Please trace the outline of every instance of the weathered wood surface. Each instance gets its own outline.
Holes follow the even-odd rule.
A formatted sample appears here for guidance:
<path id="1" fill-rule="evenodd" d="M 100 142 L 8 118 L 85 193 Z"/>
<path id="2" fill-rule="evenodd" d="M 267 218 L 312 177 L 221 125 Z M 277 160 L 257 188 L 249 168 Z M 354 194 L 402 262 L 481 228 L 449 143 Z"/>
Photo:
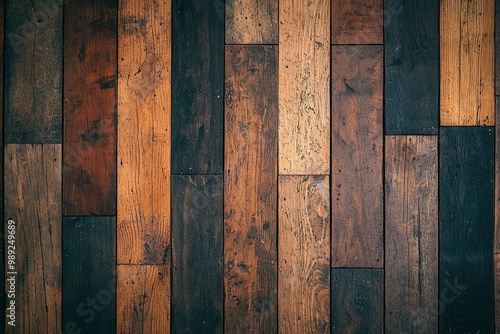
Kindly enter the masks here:
<path id="1" fill-rule="evenodd" d="M 383 28 L 384 20 L 384 5 L 383 0 L 369 0 L 361 2 L 353 0 L 343 1 L 339 0 L 331 1 L 332 13 L 331 19 L 332 27 L 332 33 L 331 40 L 332 44 L 383 44 L 384 32 Z"/>
<path id="2" fill-rule="evenodd" d="M 226 0 L 225 5 L 225 44 L 278 44 L 278 6 L 279 0 L 252 1 L 250 0 Z M 224 5 L 220 0 L 220 4 Z"/>

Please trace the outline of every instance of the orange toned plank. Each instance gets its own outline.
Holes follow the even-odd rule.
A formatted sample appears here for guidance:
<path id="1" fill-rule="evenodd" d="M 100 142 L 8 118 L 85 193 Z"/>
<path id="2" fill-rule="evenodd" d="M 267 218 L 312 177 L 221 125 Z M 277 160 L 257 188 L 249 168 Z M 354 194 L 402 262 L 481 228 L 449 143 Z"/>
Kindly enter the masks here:
<path id="1" fill-rule="evenodd" d="M 461 0 L 442 0 L 441 5 L 440 22 L 441 50 L 440 54 L 441 62 L 441 103 L 440 110 L 441 126 L 487 126 L 494 125 L 494 0 L 479 0 L 475 1 Z"/>
<path id="2" fill-rule="evenodd" d="M 5 218 L 16 223 L 8 222 L 5 227 L 9 232 L 9 225 L 15 225 L 15 244 L 7 242 L 6 247 L 15 247 L 15 264 L 6 263 L 7 279 L 14 276 L 16 284 L 15 299 L 6 299 L 6 305 L 10 305 L 10 300 L 15 300 L 16 313 L 15 327 L 6 325 L 6 333 L 62 333 L 62 303 L 61 282 L 62 260 L 61 245 L 62 241 L 61 210 L 61 173 L 62 165 L 60 144 L 28 145 L 8 144 L 5 149 Z M 6 285 L 8 291 L 11 285 Z M 9 272 L 18 272 L 10 275 Z"/>
<path id="3" fill-rule="evenodd" d="M 278 0 L 250 1 L 252 0 L 227 0 L 225 13 L 226 17 L 225 40 L 226 44 L 278 44 Z"/>
<path id="4" fill-rule="evenodd" d="M 117 265 L 117 333 L 170 333 L 170 282 L 169 265 Z"/>
<path id="5" fill-rule="evenodd" d="M 279 225 L 278 239 L 279 243 L 278 290 L 278 315 L 279 333 L 330 333 L 330 227 L 329 181 L 327 176 L 279 176 Z"/>
<path id="6" fill-rule="evenodd" d="M 346 0 L 334 0 L 331 2 L 332 10 L 332 44 L 383 44 L 383 22 L 384 18 L 383 7 L 383 0 L 370 0 L 364 1 Z"/>
<path id="7" fill-rule="evenodd" d="M 117 260 L 119 264 L 168 264 L 170 245 L 170 62 L 171 56 L 170 19 L 171 11 L 170 2 L 124 0 L 119 3 L 119 30 L 118 59 L 119 67 L 118 90 L 118 191 L 117 240 Z"/>
<path id="8" fill-rule="evenodd" d="M 330 95 L 329 91 L 330 65 L 330 0 L 325 0 L 280 1 L 279 59 L 279 174 L 328 174 L 330 163 Z"/>

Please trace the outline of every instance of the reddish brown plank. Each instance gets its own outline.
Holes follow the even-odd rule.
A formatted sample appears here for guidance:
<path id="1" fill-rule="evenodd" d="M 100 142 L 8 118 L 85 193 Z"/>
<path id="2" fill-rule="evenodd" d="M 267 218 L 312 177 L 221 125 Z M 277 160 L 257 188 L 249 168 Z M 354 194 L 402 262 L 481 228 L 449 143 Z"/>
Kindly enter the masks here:
<path id="1" fill-rule="evenodd" d="M 383 23 L 384 19 L 383 4 L 383 0 L 370 0 L 364 1 L 346 0 L 334 0 L 331 2 L 332 10 L 332 35 L 331 40 L 332 44 L 383 44 Z"/>

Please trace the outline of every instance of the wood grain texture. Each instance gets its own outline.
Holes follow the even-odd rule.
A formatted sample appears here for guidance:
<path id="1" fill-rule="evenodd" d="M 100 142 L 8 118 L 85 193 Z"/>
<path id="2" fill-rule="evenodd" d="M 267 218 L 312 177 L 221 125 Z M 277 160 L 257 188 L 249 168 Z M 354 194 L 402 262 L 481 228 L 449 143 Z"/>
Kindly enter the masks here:
<path id="1" fill-rule="evenodd" d="M 172 296 L 172 331 L 176 333 L 222 333 L 223 325 L 223 202 L 223 181 L 221 176 L 172 176 L 172 183 L 172 214 L 172 255 L 173 259 Z"/>
<path id="2" fill-rule="evenodd" d="M 279 255 L 278 278 L 278 317 L 279 333 L 330 333 L 330 260 L 329 255 L 330 217 L 329 194 L 329 181 L 327 176 L 279 176 L 279 220 L 278 243 Z"/>
<path id="3" fill-rule="evenodd" d="M 495 62 L 495 95 L 500 95 L 500 22 L 500 4 L 496 3 L 495 6 L 495 38 L 494 36 L 495 44 L 495 56 L 494 54 Z M 499 123 L 494 123 L 497 124 Z"/>
<path id="4" fill-rule="evenodd" d="M 65 333 L 74 333 L 80 331 L 87 333 L 115 333 L 116 327 L 116 222 L 114 217 L 64 217 L 63 225 L 63 329 Z"/>
<path id="5" fill-rule="evenodd" d="M 438 165 L 437 136 L 386 136 L 385 145 L 385 285 L 385 333 L 416 333 L 423 332 L 438 333 L 438 318 L 428 310 L 439 297 L 438 292 Z"/>
<path id="6" fill-rule="evenodd" d="M 335 0 L 331 2 L 332 12 L 331 20 L 332 22 L 332 29 L 331 44 L 382 44 L 384 36 L 383 31 L 384 15 L 383 0 L 371 0 L 360 2 L 353 0 L 345 1 Z"/>
<path id="7" fill-rule="evenodd" d="M 410 0 L 385 0 L 385 126 L 386 134 L 437 134 L 439 125 L 439 0 L 416 1 Z"/>
<path id="8" fill-rule="evenodd" d="M 498 333 L 500 329 L 500 254 L 495 254 L 494 256 L 495 274 L 495 333 Z"/>
<path id="9" fill-rule="evenodd" d="M 495 127 L 495 229 L 494 250 L 495 254 L 500 254 L 500 127 Z M 500 124 L 500 96 L 497 96 L 496 99 L 496 124 Z"/>
<path id="10" fill-rule="evenodd" d="M 441 7 L 440 22 L 440 37 L 441 41 L 440 60 L 441 83 L 440 88 L 440 103 L 441 126 L 485 126 L 494 125 L 494 0 L 480 0 L 476 1 L 460 0 L 444 0 L 440 2 Z"/>
<path id="11" fill-rule="evenodd" d="M 0 168 L 0 217 L 4 218 L 4 164 L 4 93 L 0 94 Z M 4 222 L 0 226 L 0 249 L 0 281 L 5 283 L 5 257 Z M 0 27 L 5 27 L 5 0 L 0 0 Z M 5 92 L 4 91 L 4 66 L 0 66 L 0 92 Z M 0 43 L 0 64 L 4 64 L 4 55 L 5 43 Z M 5 316 L 2 316 L 0 320 L 0 330 L 5 328 Z M 5 28 L 0 30 L 0 41 L 5 41 Z M 5 289 L 0 289 L 0 300 L 5 302 Z"/>
<path id="12" fill-rule="evenodd" d="M 61 251 L 62 235 L 61 220 L 62 207 L 61 200 L 61 179 L 62 161 L 60 144 L 29 145 L 19 144 L 10 144 L 5 147 L 5 191 L 7 195 L 5 199 L 5 219 L 15 221 L 15 249 L 16 255 L 14 267 L 7 266 L 5 270 L 18 273 L 15 275 L 16 289 L 15 301 L 16 305 L 16 327 L 6 326 L 6 333 L 62 333 L 61 260 L 62 256 Z M 7 278 L 12 277 L 8 273 Z"/>
<path id="13" fill-rule="evenodd" d="M 116 298 L 117 304 L 117 333 L 123 334 L 128 333 L 132 334 L 139 333 L 163 333 L 167 334 L 171 333 L 170 320 L 170 265 L 117 265 L 117 294 Z"/>
<path id="14" fill-rule="evenodd" d="M 225 90 L 225 116 L 224 227 L 225 330 L 232 333 L 275 333 L 277 329 L 277 263 L 276 235 L 277 223 L 276 219 L 277 187 L 277 124 L 278 120 L 277 83 L 277 46 L 227 46 L 225 57 L 226 69 Z"/>
<path id="15" fill-rule="evenodd" d="M 265 0 L 261 2 L 246 0 L 229 0 L 225 2 L 225 42 L 228 44 L 278 44 L 278 4 L 279 0 Z"/>
<path id="16" fill-rule="evenodd" d="M 116 131 L 117 31 L 117 0 L 98 1 L 94 0 L 70 1 L 65 7 L 64 28 L 64 112 L 63 211 L 64 215 L 116 215 Z"/>
<path id="17" fill-rule="evenodd" d="M 223 107 L 224 43 L 224 9 L 222 1 L 173 0 L 172 73 L 173 77 L 172 96 L 172 174 L 223 174 Z"/>
<path id="18" fill-rule="evenodd" d="M 280 2 L 279 58 L 279 174 L 328 174 L 330 163 L 330 95 L 329 91 L 330 71 L 330 0 L 298 0 Z"/>
<path id="19" fill-rule="evenodd" d="M 381 46 L 332 46 L 332 53 L 332 117 L 332 217 L 331 254 L 333 267 L 383 267 L 383 181 L 382 177 L 383 163 L 383 116 L 382 112 L 383 76 L 382 68 L 383 51 Z"/>
<path id="20" fill-rule="evenodd" d="M 493 236 L 494 216 L 494 129 L 487 127 L 443 127 L 440 132 L 439 203 L 440 207 L 439 252 L 439 276 L 440 296 L 445 295 L 449 301 L 440 312 L 439 325 L 440 333 L 493 333 L 494 318 Z"/>
<path id="21" fill-rule="evenodd" d="M 169 2 L 123 0 L 119 5 L 119 32 L 118 55 L 119 59 L 118 96 L 118 177 L 117 260 L 119 264 L 167 264 L 170 260 L 170 152 L 171 148 L 170 103 L 170 67 L 171 53 L 170 22 L 171 10 Z"/>
<path id="22" fill-rule="evenodd" d="M 6 37 L 5 46 L 5 139 L 6 143 L 22 143 L 26 144 L 53 143 L 61 143 L 62 132 L 62 49 L 62 6 L 55 2 L 49 2 L 28 0 L 6 1 L 5 12 L 5 33 Z"/>
<path id="23" fill-rule="evenodd" d="M 358 334 L 368 333 L 372 334 L 384 333 L 383 316 L 384 280 L 382 269 L 354 268 L 338 268 L 331 271 L 331 321 L 332 333 Z"/>

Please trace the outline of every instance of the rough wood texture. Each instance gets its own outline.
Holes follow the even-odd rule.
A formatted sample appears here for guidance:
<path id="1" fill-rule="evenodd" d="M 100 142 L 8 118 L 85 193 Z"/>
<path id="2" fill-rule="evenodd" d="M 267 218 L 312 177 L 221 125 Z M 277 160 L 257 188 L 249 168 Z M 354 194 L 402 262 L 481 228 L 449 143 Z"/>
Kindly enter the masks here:
<path id="1" fill-rule="evenodd" d="M 277 46 L 227 46 L 226 50 L 225 135 L 226 140 L 224 176 L 225 184 L 224 196 L 225 228 L 224 242 L 225 312 L 225 328 L 229 333 L 277 333 L 277 258 L 276 241 L 277 165 L 277 123 L 278 119 L 277 86 Z"/>
<path id="2" fill-rule="evenodd" d="M 441 111 L 441 126 L 483 126 L 494 125 L 494 0 L 479 0 L 475 1 L 461 0 L 442 0 L 440 16 L 440 41 L 441 49 L 440 53 L 441 79 L 440 91 Z"/>
<path id="3" fill-rule="evenodd" d="M 83 0 L 79 1 L 71 1 L 65 6 L 64 27 L 64 118 L 63 206 L 63 215 L 115 215 L 116 207 L 116 76 L 117 66 L 116 51 L 117 43 L 116 0 L 97 1 L 93 0 Z"/>
<path id="4" fill-rule="evenodd" d="M 494 256 L 495 274 L 495 329 L 497 334 L 500 330 L 500 254 L 495 254 Z"/>
<path id="5" fill-rule="evenodd" d="M 330 174 L 330 94 L 329 90 L 330 70 L 330 0 L 298 0 L 296 1 L 284 1 L 280 2 L 279 56 L 279 174 Z"/>
<path id="6" fill-rule="evenodd" d="M 84 333 L 115 333 L 116 329 L 116 250 L 115 235 L 116 223 L 114 217 L 65 217 L 63 221 L 63 295 L 63 327 L 64 333 L 75 333 L 80 330 Z"/>
<path id="7" fill-rule="evenodd" d="M 383 269 L 373 269 L 343 268 L 341 269 L 332 269 L 331 274 L 331 304 L 332 310 L 331 321 L 332 333 L 341 333 L 350 334 L 359 333 L 384 334 L 383 313 L 384 284 Z"/>
<path id="8" fill-rule="evenodd" d="M 278 0 L 250 1 L 252 0 L 226 0 L 225 15 L 225 42 L 228 44 L 278 44 Z"/>
<path id="9" fill-rule="evenodd" d="M 15 300 L 16 306 L 16 327 L 7 326 L 6 333 L 62 333 L 61 306 L 61 241 L 61 174 L 62 164 L 60 144 L 31 145 L 10 144 L 5 147 L 5 191 L 8 195 L 5 199 L 5 217 L 7 222 L 10 218 L 16 222 L 15 245 L 16 258 L 14 267 L 6 266 L 7 272 L 15 272 L 16 290 Z M 7 273 L 7 279 L 12 276 Z"/>
<path id="10" fill-rule="evenodd" d="M 279 247 L 278 292 L 279 312 L 278 321 L 280 333 L 330 333 L 330 271 L 329 246 L 330 226 L 329 181 L 327 176 L 279 176 L 279 230 L 278 234 Z"/>
<path id="11" fill-rule="evenodd" d="M 495 42 L 495 93 L 496 95 L 500 95 L 500 22 L 500 4 L 496 3 L 495 6 L 495 38 L 494 36 Z M 499 123 L 494 123 L 497 124 Z"/>
<path id="12" fill-rule="evenodd" d="M 5 33 L 6 37 L 5 48 L 5 143 L 60 143 L 62 128 L 62 41 L 62 5 L 52 2 L 26 0 L 6 1 L 5 12 Z"/>
<path id="13" fill-rule="evenodd" d="M 174 194 L 172 204 L 172 248 L 173 266 L 172 289 L 172 331 L 176 333 L 222 333 L 223 325 L 223 184 L 222 177 L 212 176 L 172 176 L 172 194 Z"/>
<path id="14" fill-rule="evenodd" d="M 162 333 L 169 334 L 171 330 L 170 323 L 170 270 L 169 265 L 117 265 L 117 333 L 124 334 L 128 333 L 132 334 L 139 333 Z"/>
<path id="15" fill-rule="evenodd" d="M 335 102 L 332 106 L 332 205 L 332 267 L 383 267 L 383 182 L 382 178 L 383 162 L 383 121 L 382 110 L 383 76 L 382 67 L 383 51 L 381 46 L 333 46 L 332 51 L 332 98 Z"/>
<path id="16" fill-rule="evenodd" d="M 3 93 L 0 96 L 0 170 L 0 217 L 4 218 L 4 141 L 4 96 Z M 0 226 L 0 249 L 0 281 L 5 283 L 5 264 L 4 262 L 5 256 L 4 228 L 4 222 Z M 0 0 L 0 27 L 4 27 L 5 17 L 4 13 L 5 7 L 5 0 Z M 4 91 L 4 67 L 0 65 L 0 93 Z M 4 43 L 0 43 L 0 64 L 4 64 L 4 51 L 5 45 Z M 5 316 L 2 316 L 0 320 L 0 330 L 5 328 Z M 0 301 L 5 301 L 5 289 L 0 289 Z M 0 41 L 4 41 L 5 34 L 4 33 L 4 29 L 0 29 Z"/>
<path id="17" fill-rule="evenodd" d="M 383 44 L 383 29 L 384 17 L 383 0 L 369 0 L 361 2 L 354 0 L 335 0 L 331 2 L 332 10 L 332 33 L 331 40 L 332 44 Z"/>
<path id="18" fill-rule="evenodd" d="M 495 231 L 494 250 L 495 254 L 500 254 L 500 126 L 496 126 L 495 129 L 496 132 L 495 137 L 495 200 Z M 500 96 L 496 96 L 496 124 L 500 124 Z"/>
<path id="19" fill-rule="evenodd" d="M 409 333 L 438 333 L 438 316 L 428 310 L 439 297 L 438 292 L 438 165 L 437 136 L 386 136 L 385 175 L 385 276 L 385 333 L 398 333 L 402 331 Z"/>
<path id="20" fill-rule="evenodd" d="M 439 278 L 440 296 L 445 295 L 448 301 L 440 310 L 439 327 L 441 333 L 492 333 L 494 325 L 493 237 L 494 215 L 494 132 L 493 128 L 480 127 L 443 127 L 440 133 L 439 205 L 440 211 Z"/>
<path id="21" fill-rule="evenodd" d="M 118 45 L 119 63 L 118 92 L 118 174 L 117 259 L 119 264 L 168 264 L 170 256 L 170 104 L 170 62 L 171 58 L 170 17 L 171 13 L 170 2 L 124 0 L 119 3 L 119 41 Z"/>
<path id="22" fill-rule="evenodd" d="M 222 0 L 209 1 L 187 0 L 173 0 L 173 30 L 172 71 L 173 75 L 172 98 L 172 174 L 222 174 L 223 166 L 223 107 L 224 43 L 224 9 Z"/>
<path id="23" fill-rule="evenodd" d="M 385 0 L 385 118 L 386 134 L 437 134 L 439 125 L 439 4 L 439 0 Z"/>

